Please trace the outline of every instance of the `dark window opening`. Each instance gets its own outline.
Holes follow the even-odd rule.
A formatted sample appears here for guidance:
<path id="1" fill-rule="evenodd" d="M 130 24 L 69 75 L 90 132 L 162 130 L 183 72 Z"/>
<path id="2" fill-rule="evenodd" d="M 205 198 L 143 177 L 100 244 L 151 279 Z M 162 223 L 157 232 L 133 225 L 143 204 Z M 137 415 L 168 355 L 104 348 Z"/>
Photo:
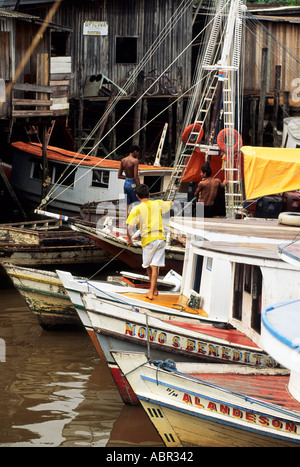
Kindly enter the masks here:
<path id="1" fill-rule="evenodd" d="M 162 178 L 161 177 L 151 176 L 144 176 L 144 182 L 149 188 L 150 193 L 156 193 L 161 191 L 161 182 Z"/>
<path id="2" fill-rule="evenodd" d="M 200 290 L 200 288 L 202 273 L 203 261 L 203 257 L 199 255 L 199 257 L 197 254 L 197 258 L 195 276 L 194 280 L 193 289 L 197 292 L 201 291 Z"/>
<path id="3" fill-rule="evenodd" d="M 54 56 L 65 56 L 69 55 L 69 33 L 61 32 L 52 32 L 51 37 L 51 55 Z"/>
<path id="4" fill-rule="evenodd" d="M 116 40 L 116 63 L 137 63 L 137 38 L 135 37 L 117 37 Z"/>
<path id="5" fill-rule="evenodd" d="M 109 171 L 105 170 L 93 170 L 92 185 L 92 186 L 99 187 L 108 188 L 109 184 L 109 175 L 110 175 Z"/>
<path id="6" fill-rule="evenodd" d="M 243 279 L 244 275 L 243 266 L 244 265 L 236 263 L 235 265 L 234 282 L 234 289 L 233 310 L 233 317 L 239 320 L 243 319 L 242 318 L 242 314 L 243 292 Z"/>
<path id="7" fill-rule="evenodd" d="M 253 267 L 252 282 L 252 304 L 251 323 L 251 327 L 256 331 L 260 333 L 261 327 L 261 304 L 262 282 L 262 275 L 261 271 L 259 267 Z"/>
<path id="8" fill-rule="evenodd" d="M 75 178 L 75 174 L 76 170 L 72 167 L 67 167 L 62 164 L 54 164 L 49 161 L 48 168 L 48 174 L 51 179 L 51 183 L 57 183 L 64 186 L 73 187 L 74 182 Z M 42 180 L 42 164 L 38 161 L 33 161 L 32 178 Z"/>

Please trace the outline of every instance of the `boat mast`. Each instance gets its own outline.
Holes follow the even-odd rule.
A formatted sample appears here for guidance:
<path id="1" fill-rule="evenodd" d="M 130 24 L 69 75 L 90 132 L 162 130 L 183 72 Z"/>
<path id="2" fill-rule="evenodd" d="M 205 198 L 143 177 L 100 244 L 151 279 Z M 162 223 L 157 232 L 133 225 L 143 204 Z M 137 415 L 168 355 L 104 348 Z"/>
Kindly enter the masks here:
<path id="1" fill-rule="evenodd" d="M 180 187 L 181 182 L 184 176 L 189 162 L 195 150 L 205 152 L 205 161 L 210 162 L 212 154 L 220 154 L 220 147 L 215 142 L 221 106 L 223 104 L 223 132 L 226 136 L 222 153 L 224 160 L 224 169 L 225 177 L 228 182 L 225 193 L 226 197 L 226 213 L 227 217 L 233 217 L 241 205 L 242 197 L 239 178 L 239 171 L 237 161 L 237 155 L 241 146 L 241 138 L 236 145 L 237 133 L 235 129 L 236 121 L 235 115 L 236 85 L 240 62 L 242 31 L 242 17 L 246 8 L 241 0 L 233 0 L 229 2 L 222 0 L 217 2 L 211 29 L 209 30 L 207 44 L 203 59 L 196 80 L 201 84 L 196 88 L 201 98 L 194 119 L 193 128 L 187 141 L 177 161 L 164 199 L 169 199 L 172 193 L 174 198 Z M 205 123 L 212 108 L 211 122 L 205 144 L 200 141 Z M 224 45 L 220 48 L 220 41 Z"/>

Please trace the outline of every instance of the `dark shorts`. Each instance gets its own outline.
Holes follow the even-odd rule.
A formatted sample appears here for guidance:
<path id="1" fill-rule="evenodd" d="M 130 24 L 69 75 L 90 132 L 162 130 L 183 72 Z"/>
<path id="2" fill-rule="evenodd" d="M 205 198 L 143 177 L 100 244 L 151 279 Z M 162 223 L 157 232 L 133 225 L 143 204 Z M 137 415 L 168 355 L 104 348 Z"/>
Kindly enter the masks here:
<path id="1" fill-rule="evenodd" d="M 210 205 L 212 206 L 204 206 L 204 217 L 213 217 L 214 211 L 214 205 Z"/>
<path id="2" fill-rule="evenodd" d="M 134 178 L 127 178 L 125 179 L 124 188 L 124 192 L 126 196 L 127 205 L 129 205 L 135 202 L 137 202 L 139 201 L 135 193 L 136 183 Z"/>

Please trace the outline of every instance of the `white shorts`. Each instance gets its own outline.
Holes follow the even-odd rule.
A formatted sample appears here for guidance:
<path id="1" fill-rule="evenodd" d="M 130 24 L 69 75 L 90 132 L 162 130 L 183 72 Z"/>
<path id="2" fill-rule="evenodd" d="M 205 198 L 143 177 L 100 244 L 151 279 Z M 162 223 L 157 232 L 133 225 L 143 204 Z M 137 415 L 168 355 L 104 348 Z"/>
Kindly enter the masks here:
<path id="1" fill-rule="evenodd" d="M 165 240 L 159 239 L 160 240 L 155 240 L 149 243 L 144 247 L 143 248 L 143 262 L 142 266 L 143 268 L 147 268 L 152 265 L 155 266 L 161 267 L 165 266 L 165 252 L 166 244 Z"/>

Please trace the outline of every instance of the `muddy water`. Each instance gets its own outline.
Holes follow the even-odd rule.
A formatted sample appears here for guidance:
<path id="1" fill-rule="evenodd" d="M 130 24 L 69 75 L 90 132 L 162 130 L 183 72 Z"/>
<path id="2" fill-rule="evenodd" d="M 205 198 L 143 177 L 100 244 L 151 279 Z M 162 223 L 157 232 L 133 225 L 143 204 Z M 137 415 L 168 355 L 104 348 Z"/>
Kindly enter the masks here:
<path id="1" fill-rule="evenodd" d="M 0 335 L 1 343 L 5 348 L 5 356 L 2 355 L 0 365 L 0 447 L 73 447 L 164 446 L 141 407 L 125 407 L 118 393 L 105 362 L 100 360 L 85 330 L 70 332 L 49 332 L 42 330 L 37 321 L 17 291 L 12 286 L 4 289 L 0 287 Z"/>

